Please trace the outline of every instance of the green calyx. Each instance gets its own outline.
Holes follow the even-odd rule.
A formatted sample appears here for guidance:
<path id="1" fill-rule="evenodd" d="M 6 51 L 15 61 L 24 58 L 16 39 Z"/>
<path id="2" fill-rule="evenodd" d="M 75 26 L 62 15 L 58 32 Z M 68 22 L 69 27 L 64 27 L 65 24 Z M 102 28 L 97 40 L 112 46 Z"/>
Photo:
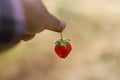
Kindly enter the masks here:
<path id="1" fill-rule="evenodd" d="M 67 42 L 70 40 L 66 39 L 66 40 L 61 39 L 59 40 L 55 43 L 59 46 L 64 46 L 65 47 L 69 44 L 71 43 Z"/>
<path id="2" fill-rule="evenodd" d="M 64 40 L 63 37 L 62 32 L 59 34 L 61 35 L 61 39 L 60 39 L 57 41 L 56 42 L 57 45 L 59 46 L 63 46 L 66 47 L 69 43 L 70 45 L 69 41 L 71 40 L 68 39 Z"/>

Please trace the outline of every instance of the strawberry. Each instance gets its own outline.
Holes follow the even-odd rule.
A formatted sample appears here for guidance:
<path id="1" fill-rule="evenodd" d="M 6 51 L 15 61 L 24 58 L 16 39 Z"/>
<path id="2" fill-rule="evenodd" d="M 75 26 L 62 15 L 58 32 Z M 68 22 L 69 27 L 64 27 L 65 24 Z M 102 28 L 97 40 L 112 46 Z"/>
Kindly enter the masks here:
<path id="1" fill-rule="evenodd" d="M 70 40 L 66 39 L 68 40 L 63 40 L 62 33 L 61 34 L 61 39 L 56 42 L 56 44 L 55 48 L 54 48 L 57 55 L 61 58 L 66 58 L 70 52 L 72 48 L 70 43 L 68 41 Z"/>

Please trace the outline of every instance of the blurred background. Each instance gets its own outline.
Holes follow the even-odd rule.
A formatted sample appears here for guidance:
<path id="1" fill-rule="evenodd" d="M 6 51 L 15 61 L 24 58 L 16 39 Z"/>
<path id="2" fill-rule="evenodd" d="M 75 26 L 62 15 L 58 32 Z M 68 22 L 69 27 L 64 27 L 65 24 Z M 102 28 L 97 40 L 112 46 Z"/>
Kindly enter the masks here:
<path id="1" fill-rule="evenodd" d="M 0 80 L 120 80 L 120 34 L 120 0 L 43 0 L 44 3 L 48 9 L 51 13 L 59 18 L 64 20 L 67 24 L 67 28 L 64 30 L 63 34 L 65 39 L 70 39 L 73 48 L 69 56 L 65 59 L 61 59 L 55 54 L 54 49 L 55 44 L 54 44 L 60 37 L 60 35 L 61 34 L 46 30 L 40 33 L 33 39 L 27 42 L 23 42 L 23 41 L 14 48 L 0 55 Z"/>

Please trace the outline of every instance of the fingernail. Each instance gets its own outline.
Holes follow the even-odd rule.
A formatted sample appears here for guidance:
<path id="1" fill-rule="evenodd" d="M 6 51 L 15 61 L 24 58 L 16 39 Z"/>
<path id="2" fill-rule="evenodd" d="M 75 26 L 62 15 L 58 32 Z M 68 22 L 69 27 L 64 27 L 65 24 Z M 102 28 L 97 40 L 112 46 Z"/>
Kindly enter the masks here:
<path id="1" fill-rule="evenodd" d="M 60 25 L 62 28 L 64 30 L 66 26 L 66 23 L 63 21 L 61 21 Z"/>
<path id="2" fill-rule="evenodd" d="M 61 26 L 64 30 L 66 26 L 66 23 L 63 21 L 61 21 Z"/>

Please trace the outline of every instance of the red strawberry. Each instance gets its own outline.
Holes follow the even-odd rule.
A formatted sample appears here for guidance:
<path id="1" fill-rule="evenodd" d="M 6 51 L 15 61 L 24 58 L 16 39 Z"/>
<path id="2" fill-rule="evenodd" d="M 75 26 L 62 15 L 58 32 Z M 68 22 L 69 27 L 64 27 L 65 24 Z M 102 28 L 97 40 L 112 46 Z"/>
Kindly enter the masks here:
<path id="1" fill-rule="evenodd" d="M 55 51 L 57 55 L 61 58 L 66 58 L 70 52 L 72 48 L 70 42 L 69 44 L 68 40 L 66 40 L 60 39 L 60 40 L 56 42 Z"/>

